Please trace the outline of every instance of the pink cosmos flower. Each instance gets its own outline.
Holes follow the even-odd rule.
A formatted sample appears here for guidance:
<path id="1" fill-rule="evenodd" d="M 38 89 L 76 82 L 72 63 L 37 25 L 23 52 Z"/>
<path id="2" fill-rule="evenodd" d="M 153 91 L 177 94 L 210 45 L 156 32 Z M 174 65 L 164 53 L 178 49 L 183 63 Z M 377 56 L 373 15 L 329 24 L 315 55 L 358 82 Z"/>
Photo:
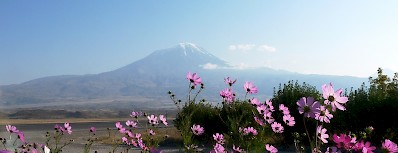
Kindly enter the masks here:
<path id="1" fill-rule="evenodd" d="M 331 115 L 328 109 L 327 110 L 325 106 L 320 106 L 320 108 L 316 108 L 320 110 L 316 112 L 315 115 L 315 119 L 320 121 L 321 122 L 330 123 L 330 119 L 334 117 L 333 116 L 332 113 Z"/>
<path id="2" fill-rule="evenodd" d="M 204 128 L 199 125 L 194 124 L 191 128 L 192 132 L 196 135 L 198 136 L 203 134 L 204 132 Z"/>
<path id="3" fill-rule="evenodd" d="M 148 132 L 150 136 L 151 135 L 155 135 L 155 131 L 154 131 L 151 129 L 150 128 Z"/>
<path id="4" fill-rule="evenodd" d="M 124 126 L 119 122 L 118 122 L 116 123 L 115 124 L 116 128 L 118 129 L 120 133 L 125 133 L 126 129 L 122 127 Z"/>
<path id="5" fill-rule="evenodd" d="M 257 87 L 253 85 L 253 83 L 252 82 L 248 82 L 246 81 L 244 85 L 244 90 L 245 88 L 246 93 L 252 94 L 256 94 L 257 92 Z"/>
<path id="6" fill-rule="evenodd" d="M 272 116 L 272 112 L 267 112 L 263 115 L 264 119 L 265 120 L 270 124 L 274 122 L 275 120 Z"/>
<path id="7" fill-rule="evenodd" d="M 255 116 L 254 118 L 257 123 L 261 126 L 264 126 L 265 125 L 263 121 L 259 118 Z"/>
<path id="8" fill-rule="evenodd" d="M 122 142 L 128 145 L 130 145 L 130 141 L 127 141 L 129 140 L 125 137 L 120 138 L 122 139 Z"/>
<path id="9" fill-rule="evenodd" d="M 373 150 L 377 149 L 376 148 L 375 146 L 371 146 L 370 142 L 363 143 L 365 142 L 363 141 L 361 141 L 354 146 L 354 150 L 358 151 L 362 151 L 364 153 L 373 153 Z"/>
<path id="10" fill-rule="evenodd" d="M 141 134 L 140 133 L 136 133 L 135 136 L 136 139 L 141 139 Z"/>
<path id="11" fill-rule="evenodd" d="M 228 78 L 224 78 L 225 83 L 230 86 L 231 86 L 236 82 L 236 78 L 235 80 L 230 79 L 230 77 L 226 77 Z"/>
<path id="12" fill-rule="evenodd" d="M 158 125 L 159 123 L 158 122 L 158 118 L 154 115 L 151 115 L 146 117 L 148 118 L 148 123 L 154 125 Z"/>
<path id="13" fill-rule="evenodd" d="M 328 147 L 325 153 L 340 153 L 342 152 L 338 150 L 337 147 Z"/>
<path id="14" fill-rule="evenodd" d="M 22 140 L 20 141 L 24 143 L 25 143 L 25 137 L 23 132 L 19 131 L 18 133 L 17 131 L 18 139 Z"/>
<path id="15" fill-rule="evenodd" d="M 57 124 L 56 125 L 55 123 L 54 128 L 56 131 L 57 132 L 63 133 L 65 131 L 64 128 Z"/>
<path id="16" fill-rule="evenodd" d="M 129 130 L 126 130 L 125 133 L 129 136 L 127 137 L 134 138 L 134 134 Z"/>
<path id="17" fill-rule="evenodd" d="M 136 111 L 138 112 L 134 111 L 132 112 L 131 112 L 130 116 L 134 118 L 139 118 L 137 117 L 142 116 L 142 112 L 140 112 Z"/>
<path id="18" fill-rule="evenodd" d="M 202 82 L 201 78 L 196 75 L 198 74 L 195 73 L 191 74 L 191 72 L 188 72 L 187 76 L 186 77 L 190 82 L 190 83 L 194 84 L 195 87 L 197 84 L 201 84 Z"/>
<path id="19" fill-rule="evenodd" d="M 298 109 L 300 114 L 303 114 L 304 112 L 304 116 L 310 118 L 315 118 L 315 113 L 319 112 L 319 109 L 316 109 L 320 107 L 320 106 L 319 102 L 314 100 L 315 99 L 311 97 L 305 98 L 307 97 L 303 97 L 298 101 L 296 103 L 299 107 Z"/>
<path id="20" fill-rule="evenodd" d="M 267 107 L 266 106 L 261 104 L 262 105 L 257 106 L 256 108 L 259 113 L 260 114 L 264 114 L 268 112 Z"/>
<path id="21" fill-rule="evenodd" d="M 336 111 L 336 108 L 340 110 L 345 110 L 345 108 L 342 104 L 346 103 L 348 100 L 348 98 L 346 97 L 341 97 L 342 91 L 342 89 L 340 89 L 335 92 L 334 91 L 332 84 L 331 83 L 327 85 L 326 84 L 322 86 L 323 96 L 324 100 L 325 99 L 324 103 L 327 105 L 331 105 L 332 107 L 332 111 Z"/>
<path id="22" fill-rule="evenodd" d="M 226 153 L 227 152 L 223 146 L 221 145 L 223 144 L 216 143 L 216 144 L 213 149 L 214 152 L 215 153 Z"/>
<path id="23" fill-rule="evenodd" d="M 133 147 L 138 147 L 138 146 L 137 142 L 133 139 L 131 139 L 131 145 L 135 146 Z"/>
<path id="24" fill-rule="evenodd" d="M 224 101 L 228 103 L 232 103 L 233 102 L 235 98 L 235 94 L 233 93 L 232 89 L 227 88 L 225 89 L 221 91 L 220 90 L 220 95 L 223 99 Z"/>
<path id="25" fill-rule="evenodd" d="M 254 106 L 260 106 L 261 104 L 259 100 L 255 98 L 251 98 L 253 99 L 249 99 L 249 102 Z"/>
<path id="26" fill-rule="evenodd" d="M 318 138 L 324 143 L 328 143 L 329 142 L 325 139 L 329 138 L 329 136 L 330 135 L 326 134 L 327 129 L 323 128 L 322 126 L 318 126 L 317 129 L 316 133 L 317 133 Z"/>
<path id="27" fill-rule="evenodd" d="M 137 122 L 128 120 L 126 122 L 126 126 L 128 126 L 132 128 L 136 128 L 137 126 Z"/>
<path id="28" fill-rule="evenodd" d="M 351 148 L 354 146 L 355 142 L 355 138 L 352 139 L 351 137 L 345 134 L 342 134 L 341 132 L 340 136 L 337 136 L 335 133 L 333 136 L 333 140 L 336 144 L 337 148 L 343 148 L 347 150 L 353 149 Z"/>
<path id="29" fill-rule="evenodd" d="M 272 130 L 276 133 L 283 133 L 284 129 L 282 125 L 279 123 L 275 122 L 271 124 L 271 126 Z"/>
<path id="30" fill-rule="evenodd" d="M 252 133 L 252 135 L 257 135 L 258 134 L 256 129 L 255 129 L 252 127 L 246 127 L 248 128 L 244 128 L 243 131 L 243 135 L 250 135 L 248 134 Z"/>
<path id="31" fill-rule="evenodd" d="M 5 150 L 0 150 L 0 153 L 13 153 L 11 151 Z"/>
<path id="32" fill-rule="evenodd" d="M 283 114 L 286 115 L 290 114 L 290 112 L 288 108 L 289 107 L 284 106 L 284 104 L 280 104 L 279 106 L 279 110 L 282 111 Z"/>
<path id="33" fill-rule="evenodd" d="M 216 133 L 217 134 L 213 134 L 213 136 L 214 140 L 218 143 L 216 144 L 224 144 L 225 140 L 224 141 L 224 136 L 222 134 Z"/>
<path id="34" fill-rule="evenodd" d="M 274 112 L 274 108 L 272 104 L 272 101 L 267 99 L 265 102 L 266 105 L 268 110 L 272 112 Z"/>
<path id="35" fill-rule="evenodd" d="M 283 121 L 289 126 L 294 126 L 295 125 L 295 121 L 294 117 L 289 114 L 286 115 L 286 113 L 283 117 Z"/>
<path id="36" fill-rule="evenodd" d="M 159 115 L 159 120 L 163 122 L 162 123 L 166 126 L 168 125 L 166 118 L 164 115 Z"/>
<path id="37" fill-rule="evenodd" d="M 233 143 L 233 153 L 245 153 L 245 151 L 239 147 L 236 147 Z"/>
<path id="38" fill-rule="evenodd" d="M 15 127 L 17 126 L 7 125 L 5 126 L 7 131 L 11 133 L 17 133 L 20 131 Z"/>
<path id="39" fill-rule="evenodd" d="M 269 153 L 274 153 L 278 152 L 277 148 L 274 147 L 274 146 L 267 144 L 265 146 L 267 151 L 271 152 Z"/>
<path id="40" fill-rule="evenodd" d="M 91 133 L 95 133 L 96 132 L 96 128 L 95 127 L 91 127 L 90 130 Z"/>
<path id="41" fill-rule="evenodd" d="M 65 132 L 66 130 L 68 134 L 72 134 L 72 126 L 71 128 L 70 123 L 64 123 Z"/>
<path id="42" fill-rule="evenodd" d="M 386 140 L 382 143 L 382 149 L 386 151 L 386 152 L 393 153 L 398 153 L 398 148 L 397 144 L 396 144 L 388 139 L 384 139 Z"/>

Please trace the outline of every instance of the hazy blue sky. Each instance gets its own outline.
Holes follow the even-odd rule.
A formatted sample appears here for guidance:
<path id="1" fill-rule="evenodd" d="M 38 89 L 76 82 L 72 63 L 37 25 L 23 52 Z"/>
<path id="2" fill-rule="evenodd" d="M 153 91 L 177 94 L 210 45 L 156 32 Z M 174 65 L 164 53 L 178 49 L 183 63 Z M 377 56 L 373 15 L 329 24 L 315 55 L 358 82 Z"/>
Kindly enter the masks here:
<path id="1" fill-rule="evenodd" d="M 45 1 L 37 0 L 31 1 L 3 0 L 0 3 L 0 85 L 18 83 L 45 76 L 68 74 L 93 74 L 116 69 L 142 58 L 158 49 L 168 48 L 182 42 L 190 42 L 202 47 L 217 56 L 228 61 L 232 64 L 244 67 L 253 67 L 264 66 L 303 73 L 362 76 L 367 77 L 376 71 L 377 66 L 398 71 L 398 1 L 342 1 L 273 1 L 219 1 L 211 0 L 189 1 L 184 0 L 178 1 L 121 1 L 67 0 Z"/>

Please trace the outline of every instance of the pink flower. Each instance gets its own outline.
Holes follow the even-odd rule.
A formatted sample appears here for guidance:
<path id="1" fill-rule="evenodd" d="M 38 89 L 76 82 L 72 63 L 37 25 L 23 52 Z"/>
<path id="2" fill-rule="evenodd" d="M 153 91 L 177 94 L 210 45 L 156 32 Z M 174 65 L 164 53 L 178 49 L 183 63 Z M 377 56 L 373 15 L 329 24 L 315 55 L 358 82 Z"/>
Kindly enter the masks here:
<path id="1" fill-rule="evenodd" d="M 125 137 L 120 138 L 122 139 L 122 142 L 128 145 L 130 145 L 130 141 L 127 141 L 129 140 Z"/>
<path id="2" fill-rule="evenodd" d="M 271 152 L 269 153 L 274 153 L 278 152 L 277 148 L 274 147 L 274 146 L 267 144 L 265 146 L 267 151 Z"/>
<path id="3" fill-rule="evenodd" d="M 57 124 L 56 125 L 55 123 L 54 128 L 56 131 L 57 132 L 63 133 L 65 131 L 64 128 Z"/>
<path id="4" fill-rule="evenodd" d="M 254 106 L 260 106 L 261 104 L 259 100 L 255 98 L 251 98 L 253 99 L 249 99 L 249 102 Z"/>
<path id="5" fill-rule="evenodd" d="M 72 134 L 72 128 L 69 123 L 64 123 L 65 132 L 66 130 L 68 134 Z"/>
<path id="6" fill-rule="evenodd" d="M 224 136 L 222 134 L 216 133 L 217 134 L 213 134 L 213 136 L 214 140 L 218 143 L 216 144 L 224 144 L 225 140 L 224 141 Z"/>
<path id="7" fill-rule="evenodd" d="M 341 97 L 342 89 L 340 89 L 335 92 L 334 91 L 332 84 L 330 83 L 331 84 L 327 85 L 326 84 L 322 86 L 323 96 L 324 100 L 325 99 L 324 103 L 327 105 L 329 105 L 329 103 L 332 107 L 332 111 L 336 111 L 336 107 L 337 108 L 344 111 L 345 109 L 345 108 L 342 104 L 346 103 L 348 100 L 348 98 L 346 97 Z"/>
<path id="8" fill-rule="evenodd" d="M 246 81 L 244 85 L 244 90 L 245 88 L 246 93 L 252 94 L 256 94 L 257 92 L 257 87 L 253 85 L 253 83 L 252 82 L 248 82 Z"/>
<path id="9" fill-rule="evenodd" d="M 5 126 L 7 131 L 11 133 L 17 133 L 20 131 L 15 127 L 17 126 L 7 125 Z"/>
<path id="10" fill-rule="evenodd" d="M 261 126 L 264 126 L 265 125 L 263 121 L 259 118 L 255 116 L 254 118 L 257 123 Z"/>
<path id="11" fill-rule="evenodd" d="M 154 131 L 151 129 L 149 129 L 149 133 L 148 131 L 149 135 L 155 135 L 155 131 Z"/>
<path id="12" fill-rule="evenodd" d="M 283 121 L 289 126 L 294 126 L 295 124 L 295 122 L 294 117 L 289 114 L 286 115 L 286 113 L 283 117 Z"/>
<path id="13" fill-rule="evenodd" d="M 390 153 L 398 153 L 398 148 L 397 144 L 396 144 L 388 139 L 384 139 L 386 140 L 382 143 L 382 149 Z"/>
<path id="14" fill-rule="evenodd" d="M 316 112 L 315 115 L 315 119 L 320 121 L 321 122 L 330 123 L 330 119 L 333 118 L 333 117 L 332 113 L 331 115 L 328 109 L 327 110 L 325 106 L 319 106 L 321 107 L 316 109 L 320 110 Z"/>
<path id="15" fill-rule="evenodd" d="M 13 153 L 11 151 L 5 150 L 0 150 L 0 153 Z"/>
<path id="16" fill-rule="evenodd" d="M 124 126 L 119 122 L 118 121 L 115 125 L 117 129 L 118 129 L 120 133 L 125 133 L 126 129 L 122 127 Z"/>
<path id="17" fill-rule="evenodd" d="M 135 136 L 136 139 L 140 139 L 141 138 L 141 134 L 140 133 L 136 133 Z"/>
<path id="18" fill-rule="evenodd" d="M 320 106 L 319 102 L 314 100 L 315 99 L 311 97 L 305 98 L 307 97 L 303 97 L 298 101 L 296 103 L 299 107 L 298 109 L 300 114 L 303 114 L 304 112 L 304 116 L 310 118 L 315 118 L 315 113 L 319 112 L 319 109 L 316 109 L 320 107 Z"/>
<path id="19" fill-rule="evenodd" d="M 288 108 L 289 107 L 285 107 L 284 104 L 280 104 L 279 106 L 279 110 L 282 111 L 283 114 L 286 115 L 290 114 L 290 112 Z"/>
<path id="20" fill-rule="evenodd" d="M 246 127 L 248 128 L 244 128 L 243 131 L 243 135 L 250 135 L 248 134 L 252 133 L 252 135 L 257 135 L 258 134 L 256 129 L 255 129 L 252 127 Z"/>
<path id="21" fill-rule="evenodd" d="M 264 119 L 265 120 L 270 124 L 274 122 L 275 120 L 272 116 L 272 112 L 267 112 L 263 115 Z"/>
<path id="22" fill-rule="evenodd" d="M 90 132 L 95 133 L 96 132 L 96 128 L 95 127 L 91 127 L 90 130 Z"/>
<path id="23" fill-rule="evenodd" d="M 168 125 L 166 118 L 164 115 L 159 115 L 159 120 L 163 122 L 162 123 L 166 126 Z"/>
<path id="24" fill-rule="evenodd" d="M 267 107 L 266 106 L 261 104 L 262 105 L 257 106 L 256 108 L 259 113 L 260 114 L 264 114 L 268 112 Z"/>
<path id="25" fill-rule="evenodd" d="M 136 111 L 138 112 L 134 111 L 132 112 L 131 112 L 130 116 L 134 118 L 137 118 L 142 115 L 142 112 L 140 112 Z"/>
<path id="26" fill-rule="evenodd" d="M 158 118 L 154 115 L 151 115 L 146 117 L 148 118 L 148 123 L 154 125 L 158 125 L 159 123 L 158 122 Z"/>
<path id="27" fill-rule="evenodd" d="M 235 98 L 235 94 L 233 93 L 232 89 L 227 88 L 225 89 L 221 91 L 220 90 L 220 95 L 223 99 L 224 101 L 228 103 L 232 103 L 233 102 Z"/>
<path id="28" fill-rule="evenodd" d="M 373 153 L 373 149 L 374 150 L 377 148 L 373 146 L 370 146 L 370 142 L 363 143 L 365 142 L 363 141 L 361 141 L 354 146 L 354 150 L 358 151 L 362 151 L 364 153 Z"/>
<path id="29" fill-rule="evenodd" d="M 201 78 L 196 75 L 198 74 L 195 73 L 191 74 L 191 72 L 188 72 L 187 76 L 185 77 L 191 82 L 189 83 L 193 83 L 195 87 L 197 84 L 201 84 L 202 82 Z"/>
<path id="30" fill-rule="evenodd" d="M 272 130 L 276 133 L 283 133 L 284 129 L 282 125 L 279 123 L 275 122 L 271 124 Z"/>
<path id="31" fill-rule="evenodd" d="M 335 133 L 333 136 L 333 140 L 336 144 L 337 148 L 343 148 L 347 150 L 352 149 L 352 146 L 353 148 L 355 142 L 355 138 L 351 139 L 351 137 L 349 136 L 344 134 L 340 134 L 340 136 L 337 136 Z"/>
<path id="32" fill-rule="evenodd" d="M 203 134 L 204 132 L 204 128 L 199 125 L 194 124 L 191 128 L 192 132 L 196 135 L 198 136 Z"/>
<path id="33" fill-rule="evenodd" d="M 230 77 L 226 77 L 228 78 L 224 78 L 225 83 L 230 86 L 231 86 L 236 82 L 236 78 L 235 80 L 230 79 Z"/>
<path id="34" fill-rule="evenodd" d="M 20 141 L 24 143 L 25 143 L 25 140 L 24 133 L 19 131 L 18 133 L 17 131 L 18 139 L 22 140 Z"/>
<path id="35" fill-rule="evenodd" d="M 227 152 L 223 146 L 221 145 L 223 144 L 216 143 L 216 144 L 213 149 L 214 149 L 214 152 L 217 153 L 226 153 Z"/>
<path id="36" fill-rule="evenodd" d="M 272 101 L 270 100 L 266 100 L 265 103 L 266 105 L 268 110 L 272 112 L 274 112 L 274 108 L 272 104 Z"/>
<path id="37" fill-rule="evenodd" d="M 329 142 L 325 139 L 329 138 L 329 136 L 330 135 L 326 134 L 327 129 L 323 128 L 322 126 L 318 126 L 317 129 L 316 133 L 317 133 L 318 138 L 324 143 L 328 143 Z"/>
<path id="38" fill-rule="evenodd" d="M 126 126 L 127 126 L 135 128 L 137 127 L 137 122 L 128 120 L 126 122 Z"/>
<path id="39" fill-rule="evenodd" d="M 340 151 L 335 147 L 328 147 L 325 153 L 341 153 L 341 151 Z"/>
<path id="40" fill-rule="evenodd" d="M 233 153 L 244 153 L 245 151 L 239 147 L 236 147 L 233 143 Z"/>

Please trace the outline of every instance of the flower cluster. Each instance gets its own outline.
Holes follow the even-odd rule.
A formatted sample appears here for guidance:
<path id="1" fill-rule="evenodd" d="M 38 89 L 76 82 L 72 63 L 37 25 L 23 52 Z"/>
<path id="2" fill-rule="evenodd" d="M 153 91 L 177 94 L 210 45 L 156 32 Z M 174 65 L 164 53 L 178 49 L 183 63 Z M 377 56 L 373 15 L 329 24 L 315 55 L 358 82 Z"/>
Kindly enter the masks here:
<path id="1" fill-rule="evenodd" d="M 137 133 L 134 132 L 137 127 L 138 129 L 138 117 L 142 115 L 142 113 L 140 112 L 133 112 L 129 115 L 134 118 L 135 118 L 135 122 L 134 120 L 127 120 L 125 123 L 126 127 L 125 128 L 121 122 L 117 122 L 116 121 L 115 126 L 119 132 L 119 133 L 123 135 L 121 139 L 124 144 L 125 144 L 129 147 L 138 147 L 142 150 L 145 151 L 149 151 L 153 150 L 157 146 L 157 142 L 147 141 L 150 140 L 155 140 L 152 137 L 156 135 L 155 129 L 149 128 L 148 131 L 149 140 L 145 141 L 141 133 L 135 132 Z M 162 115 L 157 116 L 153 114 L 151 115 L 147 115 L 148 122 L 146 122 L 154 128 L 159 125 L 159 120 L 163 125 L 167 126 L 168 125 L 166 117 Z M 148 144 L 144 142 L 148 142 L 150 144 Z"/>

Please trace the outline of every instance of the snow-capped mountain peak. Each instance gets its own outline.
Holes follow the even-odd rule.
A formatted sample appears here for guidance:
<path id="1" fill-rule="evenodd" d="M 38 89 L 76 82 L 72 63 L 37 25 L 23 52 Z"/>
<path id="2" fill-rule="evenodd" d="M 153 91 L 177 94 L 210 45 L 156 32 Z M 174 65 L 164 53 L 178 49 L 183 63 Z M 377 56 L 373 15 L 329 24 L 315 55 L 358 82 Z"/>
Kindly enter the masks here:
<path id="1" fill-rule="evenodd" d="M 184 53 L 184 55 L 187 55 L 187 52 L 191 52 L 192 53 L 197 52 L 208 55 L 212 55 L 206 51 L 206 50 L 202 48 L 197 46 L 198 45 L 196 45 L 192 43 L 186 42 L 184 43 L 179 43 L 179 47 L 182 48 L 182 49 Z"/>

